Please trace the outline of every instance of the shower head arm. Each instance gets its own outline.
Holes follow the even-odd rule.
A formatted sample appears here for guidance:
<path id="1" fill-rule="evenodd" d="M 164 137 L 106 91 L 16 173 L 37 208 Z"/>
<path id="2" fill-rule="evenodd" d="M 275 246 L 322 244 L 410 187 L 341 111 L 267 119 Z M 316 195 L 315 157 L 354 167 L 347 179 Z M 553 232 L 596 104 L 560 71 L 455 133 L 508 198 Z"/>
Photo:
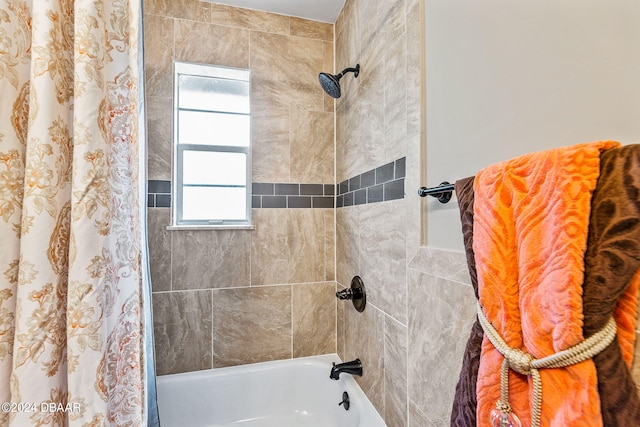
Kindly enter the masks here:
<path id="1" fill-rule="evenodd" d="M 358 77 L 360 69 L 360 65 L 358 63 L 355 68 L 345 68 L 342 72 L 335 75 L 330 74 L 323 72 L 319 73 L 318 78 L 323 90 L 330 96 L 334 98 L 339 98 L 341 95 L 341 91 L 339 81 L 346 73 L 353 72 L 356 78 Z"/>
<path id="2" fill-rule="evenodd" d="M 357 78 L 359 74 L 360 69 L 360 65 L 358 63 L 355 68 L 346 68 L 341 72 L 335 76 L 338 81 L 343 75 L 345 75 L 346 73 L 353 72 L 354 73 L 354 77 Z"/>

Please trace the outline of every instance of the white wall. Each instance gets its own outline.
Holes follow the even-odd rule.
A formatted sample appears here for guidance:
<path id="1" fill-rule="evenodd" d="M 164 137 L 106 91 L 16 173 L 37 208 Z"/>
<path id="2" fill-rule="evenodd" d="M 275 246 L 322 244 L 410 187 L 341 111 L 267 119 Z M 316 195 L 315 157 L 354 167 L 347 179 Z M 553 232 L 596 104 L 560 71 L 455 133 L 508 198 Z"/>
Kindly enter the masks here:
<path id="1" fill-rule="evenodd" d="M 624 143 L 640 143 L 640 1 L 632 0 L 425 0 L 427 99 L 426 117 L 427 165 L 427 186 L 436 186 L 443 180 L 452 181 L 472 175 L 485 166 L 529 152 L 602 139 L 614 139 Z M 427 242 L 429 246 L 463 251 L 457 202 L 441 205 L 431 197 L 427 205 Z"/>

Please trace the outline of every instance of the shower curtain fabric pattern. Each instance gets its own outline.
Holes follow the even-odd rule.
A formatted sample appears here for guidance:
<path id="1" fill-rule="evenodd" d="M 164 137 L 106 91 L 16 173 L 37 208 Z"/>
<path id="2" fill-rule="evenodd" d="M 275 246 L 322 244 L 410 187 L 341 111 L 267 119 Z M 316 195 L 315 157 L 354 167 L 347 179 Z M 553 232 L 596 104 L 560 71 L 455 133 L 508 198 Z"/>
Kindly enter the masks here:
<path id="1" fill-rule="evenodd" d="M 137 0 L 3 0 L 0 4 L 0 400 L 0 426 L 145 426 L 144 343 L 141 286 L 141 211 L 139 207 L 138 75 L 138 43 L 141 6 Z"/>

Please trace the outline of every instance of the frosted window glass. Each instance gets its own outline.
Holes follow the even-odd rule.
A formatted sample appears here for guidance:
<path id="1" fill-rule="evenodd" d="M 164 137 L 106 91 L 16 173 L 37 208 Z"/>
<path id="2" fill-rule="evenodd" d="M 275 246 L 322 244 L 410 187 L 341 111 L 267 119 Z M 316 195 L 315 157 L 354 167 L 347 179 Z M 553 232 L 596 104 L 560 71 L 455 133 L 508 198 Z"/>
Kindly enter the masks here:
<path id="1" fill-rule="evenodd" d="M 186 144 L 219 145 L 248 147 L 250 144 L 250 115 L 225 114 L 205 112 L 185 111 L 179 111 L 179 143 Z"/>
<path id="2" fill-rule="evenodd" d="M 174 217 L 176 225 L 234 223 L 243 225 L 250 223 L 250 188 L 248 184 L 250 172 L 251 128 L 250 101 L 250 70 L 199 64 L 174 62 L 174 150 L 176 174 Z"/>
<path id="3" fill-rule="evenodd" d="M 184 187 L 183 192 L 183 220 L 246 220 L 246 188 L 212 187 Z"/>
<path id="4" fill-rule="evenodd" d="M 250 112 L 249 97 L 249 81 L 232 80 L 219 78 L 188 75 L 179 75 L 179 108 L 183 108 L 210 111 L 222 111 L 248 114 Z"/>
<path id="5" fill-rule="evenodd" d="M 183 154 L 183 185 L 195 184 L 216 185 L 246 185 L 246 178 L 247 174 L 246 163 L 246 153 L 240 153 L 219 152 L 197 151 L 187 151 L 185 150 Z"/>

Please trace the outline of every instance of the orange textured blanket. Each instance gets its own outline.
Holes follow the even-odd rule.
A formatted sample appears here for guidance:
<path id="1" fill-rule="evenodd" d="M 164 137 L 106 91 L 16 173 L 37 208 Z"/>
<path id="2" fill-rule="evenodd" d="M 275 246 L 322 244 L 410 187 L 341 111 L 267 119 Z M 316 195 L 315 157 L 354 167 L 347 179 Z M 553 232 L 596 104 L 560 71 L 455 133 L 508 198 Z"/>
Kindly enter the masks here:
<path id="1" fill-rule="evenodd" d="M 488 167 L 478 174 L 474 182 L 474 214 L 473 247 L 477 269 L 479 300 L 487 317 L 509 346 L 522 349 L 538 359 L 579 344 L 583 339 L 582 285 L 584 278 L 584 259 L 587 241 L 591 199 L 599 174 L 601 152 L 620 144 L 611 140 L 534 153 Z M 565 426 L 598 427 L 603 426 L 597 384 L 597 375 L 593 361 L 589 360 L 565 368 L 541 370 L 542 384 L 542 426 L 556 427 Z M 503 358 L 485 336 L 483 340 L 477 383 L 477 426 L 488 426 L 490 413 L 500 398 L 500 370 Z M 525 427 L 531 424 L 531 405 L 533 389 L 527 377 L 511 371 L 509 375 L 509 402 Z"/>

